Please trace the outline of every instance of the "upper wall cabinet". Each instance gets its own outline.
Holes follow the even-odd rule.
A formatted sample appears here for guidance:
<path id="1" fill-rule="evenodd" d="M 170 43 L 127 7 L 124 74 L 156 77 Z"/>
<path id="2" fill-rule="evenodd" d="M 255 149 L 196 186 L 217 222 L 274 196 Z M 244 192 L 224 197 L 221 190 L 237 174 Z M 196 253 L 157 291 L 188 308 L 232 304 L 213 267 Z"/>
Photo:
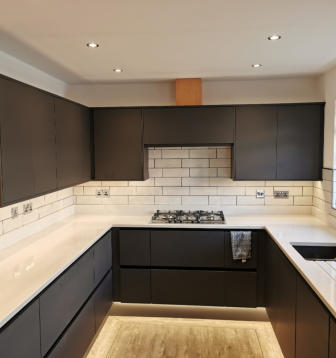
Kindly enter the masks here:
<path id="1" fill-rule="evenodd" d="M 1 136 L 1 156 L 2 168 L 1 173 L 2 181 L 1 206 L 6 205 L 51 191 L 56 189 L 56 157 L 54 111 L 54 105 L 52 96 L 32 87 L 8 79 L 0 78 L 0 114 Z"/>
<path id="2" fill-rule="evenodd" d="M 236 112 L 235 164 L 234 175 L 234 180 L 320 180 L 322 176 L 323 156 L 323 148 L 324 104 L 317 103 L 315 104 L 295 104 L 271 106 L 266 105 L 254 106 L 238 106 Z"/>
<path id="3" fill-rule="evenodd" d="M 80 105 L 60 98 L 55 98 L 56 130 L 57 160 L 57 173 L 58 187 L 62 188 L 90 180 L 91 178 L 91 160 L 90 137 L 90 110 Z"/>
<path id="4" fill-rule="evenodd" d="M 144 180 L 148 178 L 148 155 L 143 143 L 143 127 L 142 110 L 133 108 L 116 109 L 112 108 L 102 108 L 94 110 L 94 131 L 95 153 L 95 180 Z"/>
<path id="5" fill-rule="evenodd" d="M 235 177 L 241 180 L 252 180 L 256 179 L 273 180 L 276 178 L 276 147 L 277 125 L 277 115 L 276 106 L 257 105 L 255 106 L 245 106 L 237 107 L 236 112 L 236 138 L 234 150 L 235 168 Z"/>
<path id="6" fill-rule="evenodd" d="M 323 142 L 324 120 L 323 110 L 325 106 L 318 104 L 288 105 L 279 106 L 278 111 L 278 127 L 277 150 L 277 180 L 321 180 L 323 161 Z"/>
<path id="7" fill-rule="evenodd" d="M 175 145 L 204 145 L 227 144 L 233 143 L 234 137 L 234 126 L 235 110 L 233 106 L 207 107 L 174 107 L 152 108 L 146 108 L 143 110 L 144 118 L 144 144 L 149 146 L 158 145 L 174 146 Z"/>

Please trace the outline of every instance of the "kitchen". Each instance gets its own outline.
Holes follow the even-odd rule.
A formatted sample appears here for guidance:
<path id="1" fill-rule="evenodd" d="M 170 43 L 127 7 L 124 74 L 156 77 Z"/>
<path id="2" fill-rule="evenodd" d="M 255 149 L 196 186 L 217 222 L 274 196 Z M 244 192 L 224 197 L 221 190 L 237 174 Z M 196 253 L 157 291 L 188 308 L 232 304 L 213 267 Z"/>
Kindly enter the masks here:
<path id="1" fill-rule="evenodd" d="M 336 51 L 332 45 L 336 32 L 334 21 L 335 4 L 329 1 L 315 3 L 283 1 L 279 4 L 238 2 L 227 4 L 215 1 L 209 3 L 105 2 L 37 2 L 2 1 L 0 34 L 0 191 L 0 357 L 90 357 L 263 357 L 330 358 L 336 355 L 336 213 L 334 181 L 335 157 Z"/>

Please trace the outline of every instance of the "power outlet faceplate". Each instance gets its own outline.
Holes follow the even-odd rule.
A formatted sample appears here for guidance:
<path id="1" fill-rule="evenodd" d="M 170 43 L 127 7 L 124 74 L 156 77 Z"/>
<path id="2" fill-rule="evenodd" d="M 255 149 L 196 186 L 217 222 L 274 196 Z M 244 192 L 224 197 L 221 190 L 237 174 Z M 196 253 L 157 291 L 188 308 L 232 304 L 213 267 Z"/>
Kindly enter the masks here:
<path id="1" fill-rule="evenodd" d="M 11 218 L 15 218 L 18 217 L 18 209 L 20 208 L 16 207 L 12 207 L 14 208 L 11 208 Z"/>
<path id="2" fill-rule="evenodd" d="M 24 204 L 23 207 L 23 214 L 27 214 L 31 212 L 32 212 L 32 203 L 26 203 L 28 204 Z"/>
<path id="3" fill-rule="evenodd" d="M 289 191 L 274 191 L 273 194 L 274 198 L 281 199 L 287 199 L 289 196 Z"/>
<path id="4" fill-rule="evenodd" d="M 265 196 L 265 191 L 263 190 L 256 190 L 256 198 L 264 198 Z"/>

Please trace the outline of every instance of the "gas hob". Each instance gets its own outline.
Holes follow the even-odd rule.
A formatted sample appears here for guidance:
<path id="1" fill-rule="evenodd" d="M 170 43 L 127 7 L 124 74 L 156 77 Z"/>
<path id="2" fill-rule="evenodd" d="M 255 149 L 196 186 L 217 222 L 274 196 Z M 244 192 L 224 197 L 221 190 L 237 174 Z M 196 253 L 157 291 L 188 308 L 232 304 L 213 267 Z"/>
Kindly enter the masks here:
<path id="1" fill-rule="evenodd" d="M 200 210 L 192 211 L 177 210 L 167 211 L 163 211 L 157 210 L 152 217 L 152 223 L 169 223 L 202 224 L 226 224 L 225 217 L 222 211 L 204 211 Z"/>

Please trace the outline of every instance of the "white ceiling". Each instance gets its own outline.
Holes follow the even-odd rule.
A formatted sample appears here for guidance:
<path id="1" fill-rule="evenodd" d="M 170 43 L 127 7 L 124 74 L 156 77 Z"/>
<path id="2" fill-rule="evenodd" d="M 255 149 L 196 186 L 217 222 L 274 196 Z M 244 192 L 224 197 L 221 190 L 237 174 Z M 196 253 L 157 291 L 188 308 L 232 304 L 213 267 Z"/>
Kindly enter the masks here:
<path id="1" fill-rule="evenodd" d="M 266 77 L 318 74 L 329 68 L 336 61 L 336 0 L 206 0 L 69 0 L 0 0 L 0 49 L 69 83 L 106 82 L 129 80 L 158 80 L 184 77 L 227 78 Z M 267 35 L 282 34 L 283 40 L 272 42 L 267 40 Z M 98 49 L 87 49 L 86 42 L 95 41 L 101 45 Z M 263 63 L 263 68 L 252 69 L 251 63 Z M 118 74 L 113 72 L 114 67 L 122 67 L 125 72 Z"/>

